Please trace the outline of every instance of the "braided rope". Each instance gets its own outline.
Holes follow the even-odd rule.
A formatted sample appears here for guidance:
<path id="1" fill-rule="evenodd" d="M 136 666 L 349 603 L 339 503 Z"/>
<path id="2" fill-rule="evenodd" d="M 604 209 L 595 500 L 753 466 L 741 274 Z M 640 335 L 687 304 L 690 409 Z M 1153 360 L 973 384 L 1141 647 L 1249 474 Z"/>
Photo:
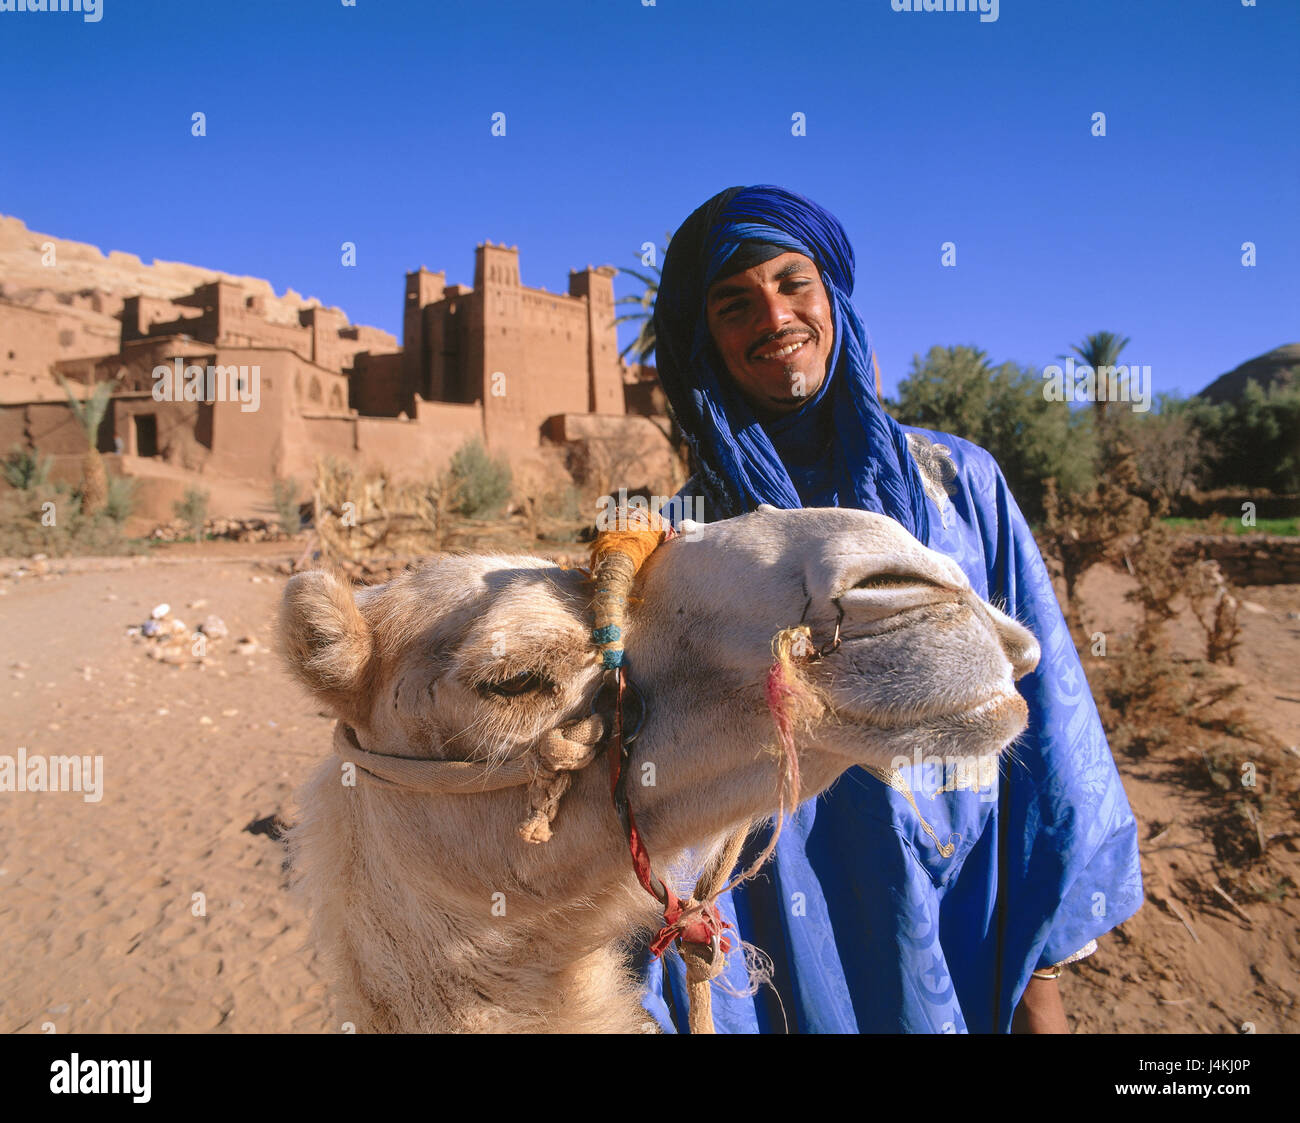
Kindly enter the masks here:
<path id="1" fill-rule="evenodd" d="M 623 645 L 628 598 L 635 576 L 651 553 L 675 533 L 670 524 L 658 514 L 635 508 L 618 508 L 614 520 L 616 529 L 601 530 L 594 540 L 591 551 L 591 569 L 594 592 L 592 607 L 594 621 L 592 640 L 600 653 L 602 666 L 609 671 L 623 665 Z"/>

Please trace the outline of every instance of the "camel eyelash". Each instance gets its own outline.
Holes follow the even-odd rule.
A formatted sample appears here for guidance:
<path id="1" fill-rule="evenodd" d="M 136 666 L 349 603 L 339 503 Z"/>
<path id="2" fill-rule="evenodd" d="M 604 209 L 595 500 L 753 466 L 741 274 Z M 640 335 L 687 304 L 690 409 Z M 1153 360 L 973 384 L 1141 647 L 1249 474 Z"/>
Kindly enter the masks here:
<path id="1" fill-rule="evenodd" d="M 540 671 L 530 669 L 502 679 L 480 681 L 477 685 L 478 692 L 483 695 L 509 699 L 542 692 L 554 692 L 556 684 Z"/>

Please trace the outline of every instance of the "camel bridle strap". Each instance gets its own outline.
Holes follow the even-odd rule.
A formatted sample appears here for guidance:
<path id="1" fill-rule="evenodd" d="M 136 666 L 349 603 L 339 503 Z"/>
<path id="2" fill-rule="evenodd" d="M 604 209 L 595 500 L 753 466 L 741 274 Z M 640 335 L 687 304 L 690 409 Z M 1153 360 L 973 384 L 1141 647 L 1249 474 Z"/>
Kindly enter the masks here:
<path id="1" fill-rule="evenodd" d="M 634 870 L 640 884 L 663 908 L 663 924 L 649 946 L 651 953 L 658 959 L 672 944 L 693 945 L 697 958 L 703 958 L 704 948 L 709 952 L 705 964 L 721 966 L 719 953 L 731 951 L 730 942 L 721 931 L 731 926 L 722 919 L 713 900 L 681 900 L 667 883 L 655 874 L 647 848 L 638 828 L 627 794 L 631 746 L 635 740 L 644 711 L 639 692 L 628 683 L 625 659 L 618 667 L 606 673 L 614 694 L 613 745 L 608 753 L 611 797 L 627 838 Z M 631 731 L 624 728 L 624 702 L 630 688 L 641 712 Z"/>
<path id="2" fill-rule="evenodd" d="M 571 783 L 573 773 L 591 763 L 606 746 L 606 721 L 594 711 L 588 718 L 549 730 L 538 743 L 535 753 L 502 761 L 449 761 L 375 753 L 362 749 L 353 728 L 340 720 L 335 726 L 334 750 L 376 786 L 409 792 L 429 794 L 476 794 L 527 785 L 529 792 L 529 815 L 517 828 L 521 837 L 532 844 L 548 841 L 559 801 Z"/>

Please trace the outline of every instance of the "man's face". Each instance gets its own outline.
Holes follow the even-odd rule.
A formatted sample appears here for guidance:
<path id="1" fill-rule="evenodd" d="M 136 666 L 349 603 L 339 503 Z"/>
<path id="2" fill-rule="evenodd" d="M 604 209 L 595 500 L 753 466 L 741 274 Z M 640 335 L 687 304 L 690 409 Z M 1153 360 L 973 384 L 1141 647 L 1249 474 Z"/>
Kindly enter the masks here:
<path id="1" fill-rule="evenodd" d="M 760 420 L 768 421 L 797 409 L 818 391 L 825 379 L 833 344 L 832 306 L 815 263 L 805 255 L 790 252 L 713 283 L 707 295 L 707 319 L 711 336 L 732 378 Z"/>

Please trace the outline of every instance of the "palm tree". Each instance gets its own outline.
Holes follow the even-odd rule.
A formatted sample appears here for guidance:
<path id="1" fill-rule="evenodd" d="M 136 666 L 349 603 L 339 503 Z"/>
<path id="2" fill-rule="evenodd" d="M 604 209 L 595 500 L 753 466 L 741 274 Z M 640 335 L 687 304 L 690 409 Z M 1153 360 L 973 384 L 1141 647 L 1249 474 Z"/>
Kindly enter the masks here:
<path id="1" fill-rule="evenodd" d="M 624 359 L 631 353 L 635 361 L 641 364 L 647 363 L 655 351 L 656 343 L 654 324 L 654 308 L 661 276 L 661 267 L 657 263 L 647 266 L 651 271 L 649 275 L 634 269 L 621 270 L 641 283 L 645 287 L 641 294 L 626 295 L 614 303 L 635 306 L 637 311 L 620 316 L 614 321 L 616 326 L 623 323 L 641 321 L 641 327 L 636 338 L 620 351 L 619 359 Z M 671 240 L 671 232 L 665 234 L 665 248 Z"/>
<path id="2" fill-rule="evenodd" d="M 1096 372 L 1096 416 L 1099 426 L 1105 421 L 1107 401 L 1112 397 L 1112 387 L 1103 384 L 1102 368 L 1118 366 L 1119 355 L 1130 341 L 1128 337 L 1120 338 L 1114 333 L 1102 331 L 1086 337 L 1082 345 L 1072 345 L 1071 349 L 1082 361 Z"/>
<path id="3" fill-rule="evenodd" d="M 615 326 L 627 322 L 641 321 L 641 326 L 635 339 L 620 351 L 619 358 L 624 359 L 632 352 L 635 362 L 645 364 L 655 351 L 656 341 L 654 323 L 654 308 L 661 272 L 657 265 L 651 267 L 653 277 L 629 268 L 621 270 L 646 286 L 640 295 L 628 295 L 617 299 L 616 304 L 635 305 L 640 310 L 617 317 L 614 322 Z"/>
<path id="4" fill-rule="evenodd" d="M 616 318 L 615 324 L 640 321 L 641 325 L 637 335 L 620 353 L 620 359 L 626 358 L 630 353 L 638 364 L 645 365 L 654 354 L 657 344 L 654 322 L 654 312 L 661 275 L 661 267 L 657 264 L 649 265 L 650 275 L 634 269 L 621 269 L 645 286 L 641 294 L 621 297 L 615 304 L 634 305 L 638 310 Z M 655 417 L 647 418 L 664 434 L 677 458 L 682 481 L 691 474 L 690 455 L 686 440 L 670 403 L 665 403 L 669 422 L 666 430 Z M 671 232 L 665 235 L 665 243 L 671 242 Z"/>
<path id="5" fill-rule="evenodd" d="M 98 431 L 106 413 L 111 395 L 116 385 L 112 380 L 97 383 L 88 397 L 80 400 L 62 374 L 57 374 L 58 381 L 67 395 L 70 408 L 86 439 L 87 451 L 83 459 L 82 478 L 82 514 L 94 516 L 103 510 L 107 502 L 108 492 L 107 473 L 97 447 Z"/>

